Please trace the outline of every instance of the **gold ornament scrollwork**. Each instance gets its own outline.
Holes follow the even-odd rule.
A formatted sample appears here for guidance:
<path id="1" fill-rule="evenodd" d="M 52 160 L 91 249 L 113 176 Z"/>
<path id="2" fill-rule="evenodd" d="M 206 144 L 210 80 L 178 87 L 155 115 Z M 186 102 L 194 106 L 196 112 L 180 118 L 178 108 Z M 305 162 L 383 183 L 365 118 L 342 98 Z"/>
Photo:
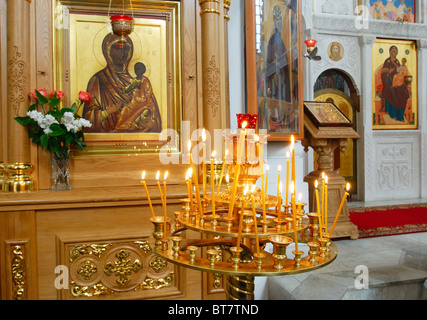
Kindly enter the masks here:
<path id="1" fill-rule="evenodd" d="M 70 262 L 72 262 L 76 259 L 82 255 L 93 255 L 99 258 L 106 251 L 108 247 L 112 246 L 112 244 L 94 244 L 86 245 L 88 244 L 84 244 L 82 245 L 78 245 L 73 247 L 70 251 Z"/>
<path id="2" fill-rule="evenodd" d="M 25 262 L 23 250 L 21 246 L 17 245 L 13 247 L 12 271 L 13 293 L 13 300 L 23 300 L 25 297 Z"/>
<path id="3" fill-rule="evenodd" d="M 27 87 L 28 80 L 27 75 L 27 66 L 23 60 L 20 59 L 22 55 L 19 51 L 18 47 L 14 46 L 13 49 L 13 55 L 8 62 L 8 72 L 10 76 L 8 79 L 9 93 L 9 99 L 16 116 L 20 115 L 19 114 L 20 105 L 26 101 L 28 92 Z"/>
<path id="4" fill-rule="evenodd" d="M 98 271 L 96 266 L 91 262 L 90 261 L 86 261 L 83 265 L 83 266 L 78 269 L 77 273 L 82 276 L 85 280 L 88 280 Z"/>
<path id="5" fill-rule="evenodd" d="M 116 255 L 118 259 L 114 264 L 114 265 L 110 262 L 105 266 L 104 271 L 108 276 L 114 274 L 119 277 L 116 282 L 123 286 L 130 282 L 130 276 L 132 271 L 137 272 L 142 269 L 142 265 L 140 261 L 136 259 L 132 264 L 130 259 L 127 258 L 131 255 L 128 251 L 124 250 L 120 250 Z"/>
<path id="6" fill-rule="evenodd" d="M 220 104 L 220 98 L 221 94 L 220 89 L 220 70 L 217 65 L 215 56 L 212 56 L 210 61 L 209 66 L 205 75 L 205 82 L 207 90 L 206 99 L 206 105 L 211 108 L 213 117 L 216 117 L 218 111 L 218 107 Z"/>

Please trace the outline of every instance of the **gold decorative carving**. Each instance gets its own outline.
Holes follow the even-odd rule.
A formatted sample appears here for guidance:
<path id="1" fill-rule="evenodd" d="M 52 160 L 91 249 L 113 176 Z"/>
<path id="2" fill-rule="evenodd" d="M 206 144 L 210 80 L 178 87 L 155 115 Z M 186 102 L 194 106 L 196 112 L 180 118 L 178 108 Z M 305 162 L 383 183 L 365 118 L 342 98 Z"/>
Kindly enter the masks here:
<path id="1" fill-rule="evenodd" d="M 23 248 L 19 245 L 13 246 L 12 272 L 13 294 L 13 300 L 23 300 L 25 297 L 25 261 L 24 257 Z"/>
<path id="2" fill-rule="evenodd" d="M 93 255 L 99 258 L 106 251 L 108 247 L 112 246 L 111 242 L 110 244 L 92 244 L 88 245 L 86 244 L 74 246 L 70 251 L 70 262 L 72 262 L 76 259 L 82 255 Z"/>
<path id="3" fill-rule="evenodd" d="M 220 289 L 222 285 L 222 281 L 223 275 L 222 275 L 218 273 L 214 273 L 213 276 L 213 289 Z"/>
<path id="4" fill-rule="evenodd" d="M 13 46 L 13 54 L 11 58 L 8 62 L 8 75 L 9 73 L 8 82 L 9 89 L 8 92 L 8 97 L 16 116 L 19 116 L 20 105 L 25 102 L 28 97 L 27 82 L 28 84 L 27 71 L 27 66 L 25 62 L 20 59 L 22 55 L 19 51 L 17 46 Z"/>
<path id="5" fill-rule="evenodd" d="M 209 63 L 209 66 L 206 71 L 207 71 L 205 75 L 206 93 L 205 101 L 207 106 L 211 107 L 213 117 L 215 117 L 218 111 L 218 107 L 220 104 L 220 98 L 221 94 L 220 89 L 220 69 L 217 67 L 216 58 L 213 54 Z"/>
<path id="6" fill-rule="evenodd" d="M 162 270 L 167 267 L 167 261 L 164 259 L 160 257 L 156 256 L 154 260 L 150 261 L 149 265 L 154 271 L 158 273 Z"/>
<path id="7" fill-rule="evenodd" d="M 80 275 L 86 280 L 88 280 L 98 271 L 96 265 L 95 265 L 90 261 L 86 261 L 83 265 L 77 272 Z"/>
<path id="8" fill-rule="evenodd" d="M 110 295 L 114 293 L 114 291 L 110 289 L 109 289 L 104 285 L 101 283 L 91 286 L 81 286 L 76 283 L 76 282 L 72 281 L 71 284 L 71 292 L 74 297 L 91 297 L 103 295 Z"/>
<path id="9" fill-rule="evenodd" d="M 152 251 L 149 245 L 148 241 L 135 241 L 134 244 L 136 245 L 146 254 Z"/>
<path id="10" fill-rule="evenodd" d="M 135 287 L 135 291 L 148 290 L 157 290 L 166 287 L 168 287 L 172 285 L 174 281 L 174 274 L 172 271 L 170 274 L 163 278 L 155 279 L 148 277 L 136 288 Z"/>
<path id="11" fill-rule="evenodd" d="M 116 255 L 118 259 L 114 264 L 114 265 L 110 262 L 105 266 L 104 271 L 108 276 L 114 274 L 119 277 L 116 282 L 123 286 L 129 283 L 130 279 L 129 277 L 132 271 L 137 272 L 142 269 L 142 265 L 140 261 L 136 259 L 132 264 L 130 259 L 128 259 L 130 255 L 129 251 L 124 250 L 120 250 Z"/>
<path id="12" fill-rule="evenodd" d="M 68 266 L 70 271 L 69 284 L 70 290 L 61 294 L 64 299 L 75 298 L 94 298 L 98 296 L 112 296 L 119 295 L 123 297 L 134 294 L 138 291 L 157 290 L 161 288 L 174 286 L 175 281 L 174 268 L 164 259 L 154 254 L 151 249 L 147 238 L 135 238 L 131 239 L 103 240 L 86 243 L 68 242 L 61 246 L 61 260 Z"/>
<path id="13" fill-rule="evenodd" d="M 200 11 L 200 15 L 203 15 L 209 13 L 214 13 L 220 15 L 220 11 L 216 9 L 210 8 L 208 9 L 204 9 Z"/>

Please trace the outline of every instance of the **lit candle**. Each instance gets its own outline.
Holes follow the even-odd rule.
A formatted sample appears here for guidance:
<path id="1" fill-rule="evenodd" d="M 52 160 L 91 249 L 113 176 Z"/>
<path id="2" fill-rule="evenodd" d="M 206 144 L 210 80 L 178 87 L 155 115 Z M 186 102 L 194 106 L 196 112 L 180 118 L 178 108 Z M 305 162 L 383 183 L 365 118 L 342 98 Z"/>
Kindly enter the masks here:
<path id="1" fill-rule="evenodd" d="M 167 210 L 166 187 L 166 180 L 168 176 L 168 171 L 166 171 L 164 175 L 163 187 L 164 191 L 164 208 L 163 206 L 164 212 L 164 234 L 166 238 L 167 230 L 167 222 L 166 224 L 167 216 Z"/>
<path id="2" fill-rule="evenodd" d="M 316 203 L 318 216 L 319 222 L 319 229 L 321 229 L 321 214 L 319 200 L 318 184 L 318 180 L 316 180 L 315 183 L 315 187 Z M 323 239 L 322 234 L 321 232 L 320 235 L 320 239 Z"/>
<path id="3" fill-rule="evenodd" d="M 260 253 L 259 242 L 258 228 L 256 212 L 254 195 L 253 194 L 255 190 L 255 185 L 252 186 L 251 194 L 252 210 L 253 214 L 254 226 L 256 238 L 256 246 L 257 254 L 259 254 Z"/>
<path id="4" fill-rule="evenodd" d="M 163 193 L 161 188 L 159 178 L 160 180 L 160 171 L 157 171 L 156 178 L 159 191 L 161 199 L 163 210 L 164 213 L 165 211 L 165 203 L 163 197 Z M 166 228 L 164 228 L 164 238 L 166 238 Z M 166 224 L 166 220 L 164 216 L 164 225 Z"/>
<path id="5" fill-rule="evenodd" d="M 191 178 L 192 176 L 193 170 L 191 167 L 187 172 L 187 179 L 188 191 L 190 206 L 190 211 L 192 212 L 194 211 L 193 202 L 193 191 Z"/>
<path id="6" fill-rule="evenodd" d="M 294 237 L 295 246 L 295 250 L 298 251 L 298 242 L 297 235 L 298 237 L 296 221 L 296 216 L 297 212 L 296 212 L 295 193 L 295 188 L 293 180 L 291 183 L 291 199 L 293 218 Z"/>
<path id="7" fill-rule="evenodd" d="M 295 184 L 295 140 L 293 134 L 291 137 L 291 148 L 292 166 L 292 180 L 294 183 Z M 295 189 L 297 187 L 294 185 Z M 296 193 L 296 189 L 294 190 Z"/>
<path id="8" fill-rule="evenodd" d="M 198 175 L 196 170 L 195 165 L 192 159 L 191 146 L 191 139 L 188 143 L 188 152 L 189 152 L 188 156 L 190 160 L 190 164 L 192 168 L 193 180 L 195 185 L 196 193 L 196 200 L 198 205 L 199 213 L 200 217 L 203 217 L 203 209 L 200 197 L 200 193 L 198 179 Z"/>
<path id="9" fill-rule="evenodd" d="M 249 187 L 250 186 L 246 185 L 242 199 L 241 209 L 240 213 L 239 224 L 238 236 L 237 241 L 237 245 L 238 251 L 240 248 L 240 244 L 242 235 L 243 223 L 243 219 L 245 203 L 246 196 L 248 191 Z"/>
<path id="10" fill-rule="evenodd" d="M 268 185 L 269 169 L 270 169 L 269 165 L 266 165 L 266 172 L 265 187 L 265 194 L 268 194 L 267 189 L 268 189 Z"/>
<path id="11" fill-rule="evenodd" d="M 285 197 L 286 201 L 285 200 L 285 205 L 288 206 L 289 200 L 288 202 L 289 185 L 289 152 L 287 152 L 286 155 L 287 160 L 286 161 L 287 166 L 286 181 L 286 193 Z"/>
<path id="12" fill-rule="evenodd" d="M 211 157 L 211 187 L 212 205 L 212 214 L 214 218 L 215 216 L 215 192 L 214 181 L 215 183 L 214 174 L 214 163 L 216 152 L 217 151 L 213 151 Z"/>
<path id="13" fill-rule="evenodd" d="M 281 169 L 282 168 L 280 164 L 278 167 L 278 175 L 277 190 L 277 196 L 279 196 L 279 190 L 280 192 L 279 187 L 280 183 Z"/>
<path id="14" fill-rule="evenodd" d="M 222 167 L 221 171 L 220 178 L 217 190 L 217 194 L 219 194 L 222 182 L 224 172 L 225 168 L 225 164 L 226 158 L 228 154 L 228 150 L 226 150 L 225 153 L 225 155 L 223 159 Z"/>
<path id="15" fill-rule="evenodd" d="M 344 204 L 346 200 L 349 195 L 350 185 L 348 182 L 346 186 L 346 191 L 342 200 L 336 216 L 334 221 L 333 225 L 329 234 L 329 237 L 332 237 L 333 232 L 335 228 L 340 214 L 343 208 Z"/>
<path id="16" fill-rule="evenodd" d="M 153 208 L 149 194 L 149 193 L 145 180 L 145 172 L 144 170 L 141 176 L 141 182 L 143 185 L 145 189 L 145 191 L 147 195 L 147 197 L 151 212 L 153 217 L 155 217 L 154 211 Z"/>
<path id="17" fill-rule="evenodd" d="M 325 231 L 327 234 L 328 230 L 328 184 L 328 178 L 329 177 L 325 176 L 325 207 L 324 224 Z"/>
<path id="18" fill-rule="evenodd" d="M 321 216 L 320 231 L 322 234 L 323 230 L 324 219 L 325 197 L 325 176 L 326 176 L 324 172 L 322 172 L 322 192 L 321 209 Z"/>
<path id="19" fill-rule="evenodd" d="M 279 182 L 279 189 L 277 201 L 277 206 L 276 208 L 278 219 L 281 220 L 281 211 L 282 195 L 282 184 L 283 183 Z"/>
<path id="20" fill-rule="evenodd" d="M 203 198 L 207 197 L 206 196 L 206 181 L 207 177 L 206 166 L 206 133 L 204 128 L 203 127 L 202 134 L 202 144 L 203 162 Z"/>
<path id="21" fill-rule="evenodd" d="M 234 211 L 235 197 L 237 190 L 238 184 L 238 180 L 240 173 L 240 168 L 241 164 L 244 145 L 245 145 L 246 131 L 247 122 L 245 120 L 242 124 L 242 129 L 240 133 L 239 146 L 238 144 L 237 155 L 237 163 L 236 165 L 234 178 L 233 185 L 232 195 L 230 201 L 228 216 L 228 219 L 231 219 L 233 211 Z"/>

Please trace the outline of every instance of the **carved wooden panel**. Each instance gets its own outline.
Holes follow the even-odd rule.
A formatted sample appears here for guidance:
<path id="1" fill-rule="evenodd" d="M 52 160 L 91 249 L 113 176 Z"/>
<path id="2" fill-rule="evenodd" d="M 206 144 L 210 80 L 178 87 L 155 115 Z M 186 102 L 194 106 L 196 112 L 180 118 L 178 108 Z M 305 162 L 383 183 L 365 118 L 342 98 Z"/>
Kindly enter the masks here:
<path id="1" fill-rule="evenodd" d="M 55 282 L 56 289 L 63 287 L 59 291 L 59 299 L 87 299 L 101 297 L 105 299 L 145 299 L 162 297 L 169 298 L 182 294 L 178 279 L 179 275 L 174 266 L 154 254 L 149 247 L 147 238 L 136 238 L 123 239 L 109 239 L 83 242 L 77 239 L 66 239 L 57 238 L 58 248 L 58 258 L 62 272 L 62 282 Z"/>

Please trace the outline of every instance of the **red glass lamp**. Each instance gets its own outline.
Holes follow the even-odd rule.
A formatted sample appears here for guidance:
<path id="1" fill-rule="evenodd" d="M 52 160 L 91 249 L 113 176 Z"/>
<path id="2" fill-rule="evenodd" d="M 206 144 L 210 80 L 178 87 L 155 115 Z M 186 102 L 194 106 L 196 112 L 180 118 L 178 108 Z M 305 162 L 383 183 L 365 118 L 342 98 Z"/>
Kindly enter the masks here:
<path id="1" fill-rule="evenodd" d="M 312 53 L 316 46 L 317 40 L 311 39 L 307 40 L 305 40 L 305 43 L 307 47 L 307 51 L 310 55 Z"/>

